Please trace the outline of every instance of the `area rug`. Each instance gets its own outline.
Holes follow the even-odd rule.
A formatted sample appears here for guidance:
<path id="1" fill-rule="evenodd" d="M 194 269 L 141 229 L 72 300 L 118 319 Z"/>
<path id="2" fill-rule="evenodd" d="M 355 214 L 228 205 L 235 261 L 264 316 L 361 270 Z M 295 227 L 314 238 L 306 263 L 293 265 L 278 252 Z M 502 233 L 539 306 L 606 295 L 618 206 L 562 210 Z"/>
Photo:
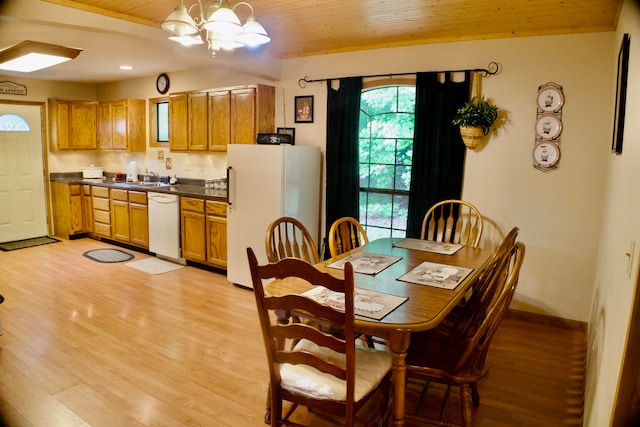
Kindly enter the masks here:
<path id="1" fill-rule="evenodd" d="M 0 243 L 0 250 L 5 251 L 9 251 L 43 245 L 60 242 L 58 240 L 53 238 L 47 237 L 39 237 L 17 241 L 2 243 Z"/>
<path id="2" fill-rule="evenodd" d="M 158 258 L 149 258 L 141 260 L 132 262 L 124 264 L 135 269 L 151 274 L 160 274 L 172 271 L 183 268 L 185 266 Z"/>
<path id="3" fill-rule="evenodd" d="M 116 263 L 121 262 L 128 261 L 134 258 L 134 255 L 127 252 L 122 251 L 118 249 L 109 249 L 98 249 L 85 252 L 83 256 L 94 261 L 104 263 Z"/>

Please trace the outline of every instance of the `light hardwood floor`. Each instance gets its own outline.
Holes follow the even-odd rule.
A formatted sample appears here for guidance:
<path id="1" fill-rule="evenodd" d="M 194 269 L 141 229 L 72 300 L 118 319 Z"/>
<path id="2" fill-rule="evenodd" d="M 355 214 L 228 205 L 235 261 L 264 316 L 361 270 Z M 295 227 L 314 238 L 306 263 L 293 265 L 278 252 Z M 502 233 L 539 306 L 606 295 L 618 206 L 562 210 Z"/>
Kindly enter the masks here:
<path id="1" fill-rule="evenodd" d="M 151 275 L 129 267 L 124 263 L 107 264 L 94 262 L 82 256 L 85 251 L 113 246 L 87 238 L 8 252 L 0 252 L 0 292 L 6 299 L 0 307 L 4 335 L 0 337 L 0 414 L 5 425 L 14 427 L 137 426 L 262 426 L 268 376 L 263 345 L 252 292 L 229 283 L 223 275 L 189 266 L 169 273 Z M 509 317 L 498 332 L 487 362 L 493 369 L 480 385 L 481 405 L 475 414 L 478 426 L 581 426 L 585 346 L 585 333 Z M 334 425 L 327 417 L 302 411 L 297 419 L 315 427 Z M 415 387 L 409 386 L 408 406 L 416 401 Z M 140 260 L 150 256 L 126 249 Z"/>

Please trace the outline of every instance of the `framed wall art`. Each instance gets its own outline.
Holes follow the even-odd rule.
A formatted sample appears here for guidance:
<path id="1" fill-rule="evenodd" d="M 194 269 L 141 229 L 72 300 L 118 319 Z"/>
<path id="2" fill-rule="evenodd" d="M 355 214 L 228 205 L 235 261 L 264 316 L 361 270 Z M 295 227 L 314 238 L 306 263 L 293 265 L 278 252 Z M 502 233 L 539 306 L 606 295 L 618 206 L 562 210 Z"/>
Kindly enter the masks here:
<path id="1" fill-rule="evenodd" d="M 622 152 L 626 99 L 626 95 L 628 76 L 629 57 L 630 47 L 630 35 L 625 32 L 621 45 L 618 58 L 618 68 L 616 89 L 615 108 L 612 145 L 611 152 L 620 155 Z"/>
<path id="2" fill-rule="evenodd" d="M 314 98 L 311 94 L 311 96 L 296 96 L 294 106 L 295 104 L 295 110 L 294 115 L 295 119 L 295 123 L 313 123 L 314 107 Z"/>

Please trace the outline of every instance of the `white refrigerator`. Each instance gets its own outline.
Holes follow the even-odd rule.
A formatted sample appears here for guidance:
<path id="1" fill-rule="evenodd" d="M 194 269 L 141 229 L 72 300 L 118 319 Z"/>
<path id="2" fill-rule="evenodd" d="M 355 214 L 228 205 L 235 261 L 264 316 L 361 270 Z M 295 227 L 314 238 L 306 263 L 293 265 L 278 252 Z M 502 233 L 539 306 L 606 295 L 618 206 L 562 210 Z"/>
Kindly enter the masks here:
<path id="1" fill-rule="evenodd" d="M 227 252 L 227 279 L 237 285 L 252 288 L 246 249 L 251 246 L 260 264 L 267 263 L 265 244 L 266 231 L 270 223 L 279 217 L 286 216 L 294 217 L 303 223 L 313 237 L 317 245 L 319 240 L 321 156 L 320 147 L 281 145 L 228 145 L 227 156 L 228 179 Z"/>

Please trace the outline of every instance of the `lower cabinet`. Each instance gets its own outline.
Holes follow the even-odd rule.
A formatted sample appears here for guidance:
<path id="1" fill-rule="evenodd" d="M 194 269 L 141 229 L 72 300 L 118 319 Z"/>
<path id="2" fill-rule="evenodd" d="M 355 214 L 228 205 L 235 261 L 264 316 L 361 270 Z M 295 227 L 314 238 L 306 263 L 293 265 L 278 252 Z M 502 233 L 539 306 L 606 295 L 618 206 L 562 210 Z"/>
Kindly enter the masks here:
<path id="1" fill-rule="evenodd" d="M 206 200 L 206 225 L 207 247 L 207 262 L 212 265 L 226 269 L 227 267 L 227 218 L 226 220 L 227 207 L 226 203 L 212 201 Z"/>
<path id="2" fill-rule="evenodd" d="M 54 228 L 53 233 L 54 236 L 67 239 L 72 235 L 82 233 L 86 231 L 84 226 L 83 217 L 83 205 L 82 186 L 79 184 L 68 184 L 56 182 L 51 182 L 52 207 L 54 212 L 53 221 Z"/>
<path id="3" fill-rule="evenodd" d="M 227 269 L 226 231 L 226 213 L 227 207 L 226 203 L 187 197 L 181 197 L 182 255 L 185 259 L 214 266 L 220 268 Z"/>
<path id="4" fill-rule="evenodd" d="M 93 206 L 92 199 L 91 185 L 82 185 L 82 203 L 83 207 L 82 211 L 83 215 L 83 225 L 85 232 L 92 233 L 94 232 Z"/>
<path id="5" fill-rule="evenodd" d="M 148 219 L 147 196 L 145 192 L 134 191 L 118 189 L 111 189 L 111 213 L 112 239 L 131 244 L 140 247 L 148 249 L 149 244 L 148 233 Z"/>
<path id="6" fill-rule="evenodd" d="M 94 224 L 94 234 L 100 237 L 112 238 L 111 229 L 111 220 L 110 197 L 110 189 L 105 187 L 92 186 L 91 192 L 92 194 L 93 218 Z"/>
<path id="7" fill-rule="evenodd" d="M 130 234 L 130 240 L 131 244 L 148 249 L 149 247 L 149 228 L 148 217 L 147 192 L 141 192 L 129 191 L 129 212 Z"/>

